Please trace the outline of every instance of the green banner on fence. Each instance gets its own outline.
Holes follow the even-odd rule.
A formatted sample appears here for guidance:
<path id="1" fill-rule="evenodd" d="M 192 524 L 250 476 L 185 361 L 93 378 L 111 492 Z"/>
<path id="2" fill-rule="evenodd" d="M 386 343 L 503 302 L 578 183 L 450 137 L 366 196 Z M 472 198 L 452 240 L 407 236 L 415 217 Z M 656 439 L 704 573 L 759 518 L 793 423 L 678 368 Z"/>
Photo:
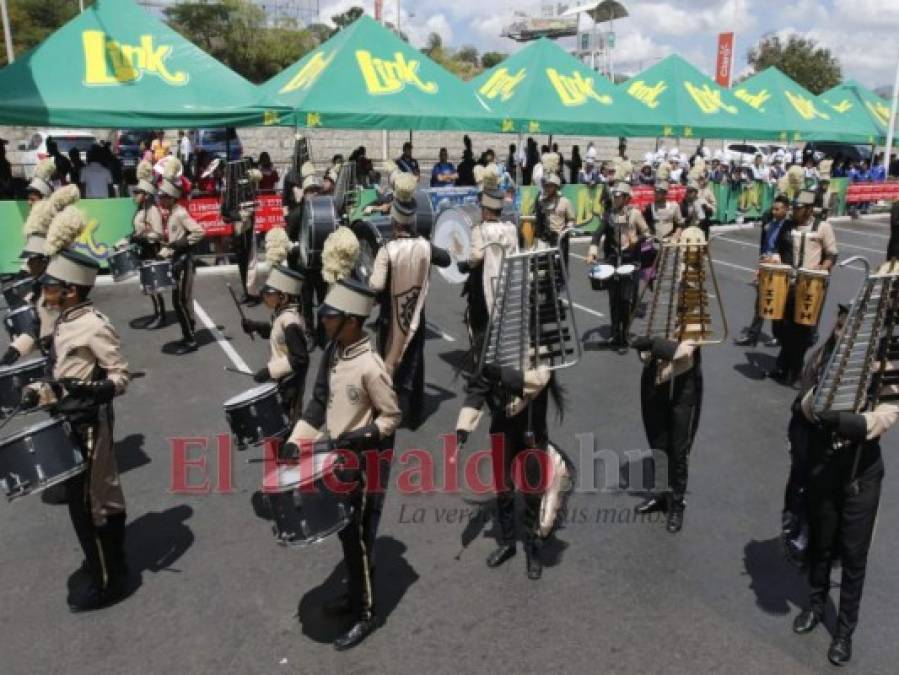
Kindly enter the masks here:
<path id="1" fill-rule="evenodd" d="M 106 261 L 113 249 L 114 244 L 131 233 L 135 205 L 130 198 L 112 199 L 80 200 L 77 205 L 86 216 L 87 226 L 85 231 L 76 243 L 77 250 L 91 256 L 105 267 Z M 0 273 L 12 273 L 18 271 L 22 265 L 19 255 L 24 244 L 23 226 L 29 210 L 28 202 L 0 201 L 0 220 L 3 224 L 4 234 L 0 240 Z"/>

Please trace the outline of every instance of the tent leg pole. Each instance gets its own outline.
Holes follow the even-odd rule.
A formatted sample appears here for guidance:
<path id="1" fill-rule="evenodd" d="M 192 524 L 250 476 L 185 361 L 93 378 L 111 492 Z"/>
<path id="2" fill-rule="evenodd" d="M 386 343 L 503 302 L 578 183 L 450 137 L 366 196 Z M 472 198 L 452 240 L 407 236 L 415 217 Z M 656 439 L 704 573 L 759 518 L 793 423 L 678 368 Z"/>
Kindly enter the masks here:
<path id="1" fill-rule="evenodd" d="M 7 63 L 10 64 L 14 62 L 14 52 L 8 11 L 7 4 L 7 0 L 0 0 L 0 14 L 2 14 L 2 22 L 7 55 Z"/>

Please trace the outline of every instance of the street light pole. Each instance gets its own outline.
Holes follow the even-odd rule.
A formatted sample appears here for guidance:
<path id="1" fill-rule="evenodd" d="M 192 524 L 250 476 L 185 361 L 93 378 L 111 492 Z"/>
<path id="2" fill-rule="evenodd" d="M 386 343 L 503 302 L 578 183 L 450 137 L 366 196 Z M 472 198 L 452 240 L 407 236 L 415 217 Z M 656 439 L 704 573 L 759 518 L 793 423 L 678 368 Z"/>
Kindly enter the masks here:
<path id="1" fill-rule="evenodd" d="M 886 142 L 887 142 L 884 154 L 884 163 L 885 175 L 888 180 L 889 174 L 890 157 L 892 150 L 894 140 L 897 109 L 897 103 L 899 103 L 899 62 L 897 62 L 897 68 L 892 97 L 891 114 L 889 122 Z"/>
<path id="2" fill-rule="evenodd" d="M 14 59 L 14 55 L 12 39 L 7 4 L 7 0 L 0 0 L 0 17 L 2 20 L 8 63 L 13 63 Z"/>

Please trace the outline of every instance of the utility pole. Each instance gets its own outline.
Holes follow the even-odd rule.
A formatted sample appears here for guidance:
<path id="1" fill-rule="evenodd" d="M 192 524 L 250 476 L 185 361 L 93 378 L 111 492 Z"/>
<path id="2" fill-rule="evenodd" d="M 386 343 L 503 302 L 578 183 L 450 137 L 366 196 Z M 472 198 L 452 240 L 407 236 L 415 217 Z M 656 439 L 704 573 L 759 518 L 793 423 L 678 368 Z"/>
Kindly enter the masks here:
<path id="1" fill-rule="evenodd" d="M 2 20 L 8 63 L 13 63 L 14 59 L 14 53 L 7 4 L 7 0 L 0 0 L 0 17 Z"/>
<path id="2" fill-rule="evenodd" d="M 897 110 L 897 103 L 899 103 L 899 62 L 897 62 L 897 68 L 892 97 L 891 114 L 889 122 L 886 142 L 886 146 L 884 154 L 884 164 L 885 174 L 888 180 L 889 176 L 890 159 L 895 135 L 895 129 Z"/>

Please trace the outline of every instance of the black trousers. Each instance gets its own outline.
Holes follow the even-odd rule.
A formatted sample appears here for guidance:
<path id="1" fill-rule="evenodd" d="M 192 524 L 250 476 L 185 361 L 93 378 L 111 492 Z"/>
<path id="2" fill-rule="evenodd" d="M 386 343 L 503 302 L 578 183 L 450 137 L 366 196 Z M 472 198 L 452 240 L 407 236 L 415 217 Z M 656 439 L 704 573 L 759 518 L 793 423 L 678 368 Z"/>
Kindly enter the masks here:
<path id="1" fill-rule="evenodd" d="M 861 598 L 866 574 L 867 557 L 873 534 L 879 503 L 884 470 L 882 460 L 878 460 L 859 473 L 858 478 L 860 489 L 857 495 L 847 493 L 846 484 L 851 473 L 847 468 L 851 463 L 852 451 L 843 451 L 847 457 L 836 458 L 825 464 L 817 464 L 812 467 L 809 485 L 810 531 L 810 551 L 809 582 L 811 587 L 810 604 L 812 611 L 823 615 L 830 584 L 830 574 L 834 557 L 840 555 L 842 565 L 837 636 L 851 637 L 857 625 Z"/>
<path id="2" fill-rule="evenodd" d="M 527 489 L 522 491 L 525 506 L 522 521 L 526 542 L 534 540 L 542 495 L 540 491 L 542 467 L 540 459 L 532 452 L 521 456 L 529 447 L 525 440 L 526 425 L 520 415 L 499 426 L 491 426 L 491 434 L 502 433 L 504 440 L 502 454 L 494 456 L 494 475 L 497 480 L 497 518 L 500 530 L 501 544 L 514 544 L 516 540 L 515 505 L 516 484 L 512 473 L 518 471 L 523 474 L 517 478 L 519 487 L 525 487 L 521 481 L 526 481 Z M 537 451 L 542 453 L 542 448 L 538 447 Z M 513 423 L 517 419 L 519 424 Z"/>
<path id="3" fill-rule="evenodd" d="M 638 287 L 637 273 L 621 277 L 613 277 L 610 281 L 608 289 L 609 306 L 613 339 L 627 340 L 627 328 L 636 304 Z"/>
<path id="4" fill-rule="evenodd" d="M 746 333 L 747 337 L 750 337 L 753 341 L 757 342 L 763 327 L 765 319 L 760 316 L 758 312 L 758 300 L 757 297 L 753 305 L 753 317 L 749 327 L 747 328 Z M 781 321 L 771 320 L 772 330 L 772 334 L 780 340 L 781 326 Z"/>
<path id="5" fill-rule="evenodd" d="M 776 361 L 777 368 L 787 373 L 790 378 L 798 378 L 802 372 L 805 355 L 812 343 L 815 327 L 797 324 L 793 319 L 795 300 L 795 294 L 791 291 L 788 296 L 783 320 L 776 322 L 774 334 L 781 342 L 781 348 Z"/>
<path id="6" fill-rule="evenodd" d="M 243 234 L 234 234 L 233 239 L 233 244 L 235 256 L 241 282 L 243 293 L 247 295 L 247 285 L 248 271 L 254 234 L 254 227 L 250 226 Z"/>
<path id="7" fill-rule="evenodd" d="M 373 587 L 373 573 L 375 562 L 375 546 L 378 528 L 389 483 L 390 463 L 380 454 L 378 460 L 378 480 L 376 485 L 368 485 L 368 454 L 361 455 L 360 470 L 354 473 L 350 479 L 358 479 L 358 486 L 351 496 L 350 501 L 353 511 L 352 521 L 339 534 L 344 556 L 348 581 L 348 595 L 352 612 L 357 619 L 366 620 L 371 619 L 375 612 L 375 605 Z M 393 446 L 391 440 L 382 447 Z"/>
<path id="8" fill-rule="evenodd" d="M 688 461 L 701 400 L 698 389 L 695 368 L 665 383 L 656 384 L 656 365 L 644 367 L 641 379 L 641 401 L 643 422 L 648 442 L 651 449 L 665 454 L 668 460 L 669 486 L 675 500 L 679 501 L 683 499 L 687 489 L 688 475 Z M 655 485 L 655 461 L 644 462 L 644 480 L 646 485 Z"/>
<path id="9" fill-rule="evenodd" d="M 405 426 L 410 429 L 416 429 L 420 424 L 422 416 L 424 392 L 424 378 L 425 364 L 424 351 L 426 330 L 423 312 L 418 329 L 409 344 L 393 375 L 394 388 L 397 394 L 399 406 L 403 413 L 403 421 Z"/>
<path id="10" fill-rule="evenodd" d="M 195 270 L 192 258 L 189 256 L 185 256 L 173 263 L 173 273 L 176 285 L 172 292 L 172 301 L 182 332 L 183 340 L 188 341 L 195 341 L 195 321 L 193 316 L 192 299 L 192 293 Z"/>

